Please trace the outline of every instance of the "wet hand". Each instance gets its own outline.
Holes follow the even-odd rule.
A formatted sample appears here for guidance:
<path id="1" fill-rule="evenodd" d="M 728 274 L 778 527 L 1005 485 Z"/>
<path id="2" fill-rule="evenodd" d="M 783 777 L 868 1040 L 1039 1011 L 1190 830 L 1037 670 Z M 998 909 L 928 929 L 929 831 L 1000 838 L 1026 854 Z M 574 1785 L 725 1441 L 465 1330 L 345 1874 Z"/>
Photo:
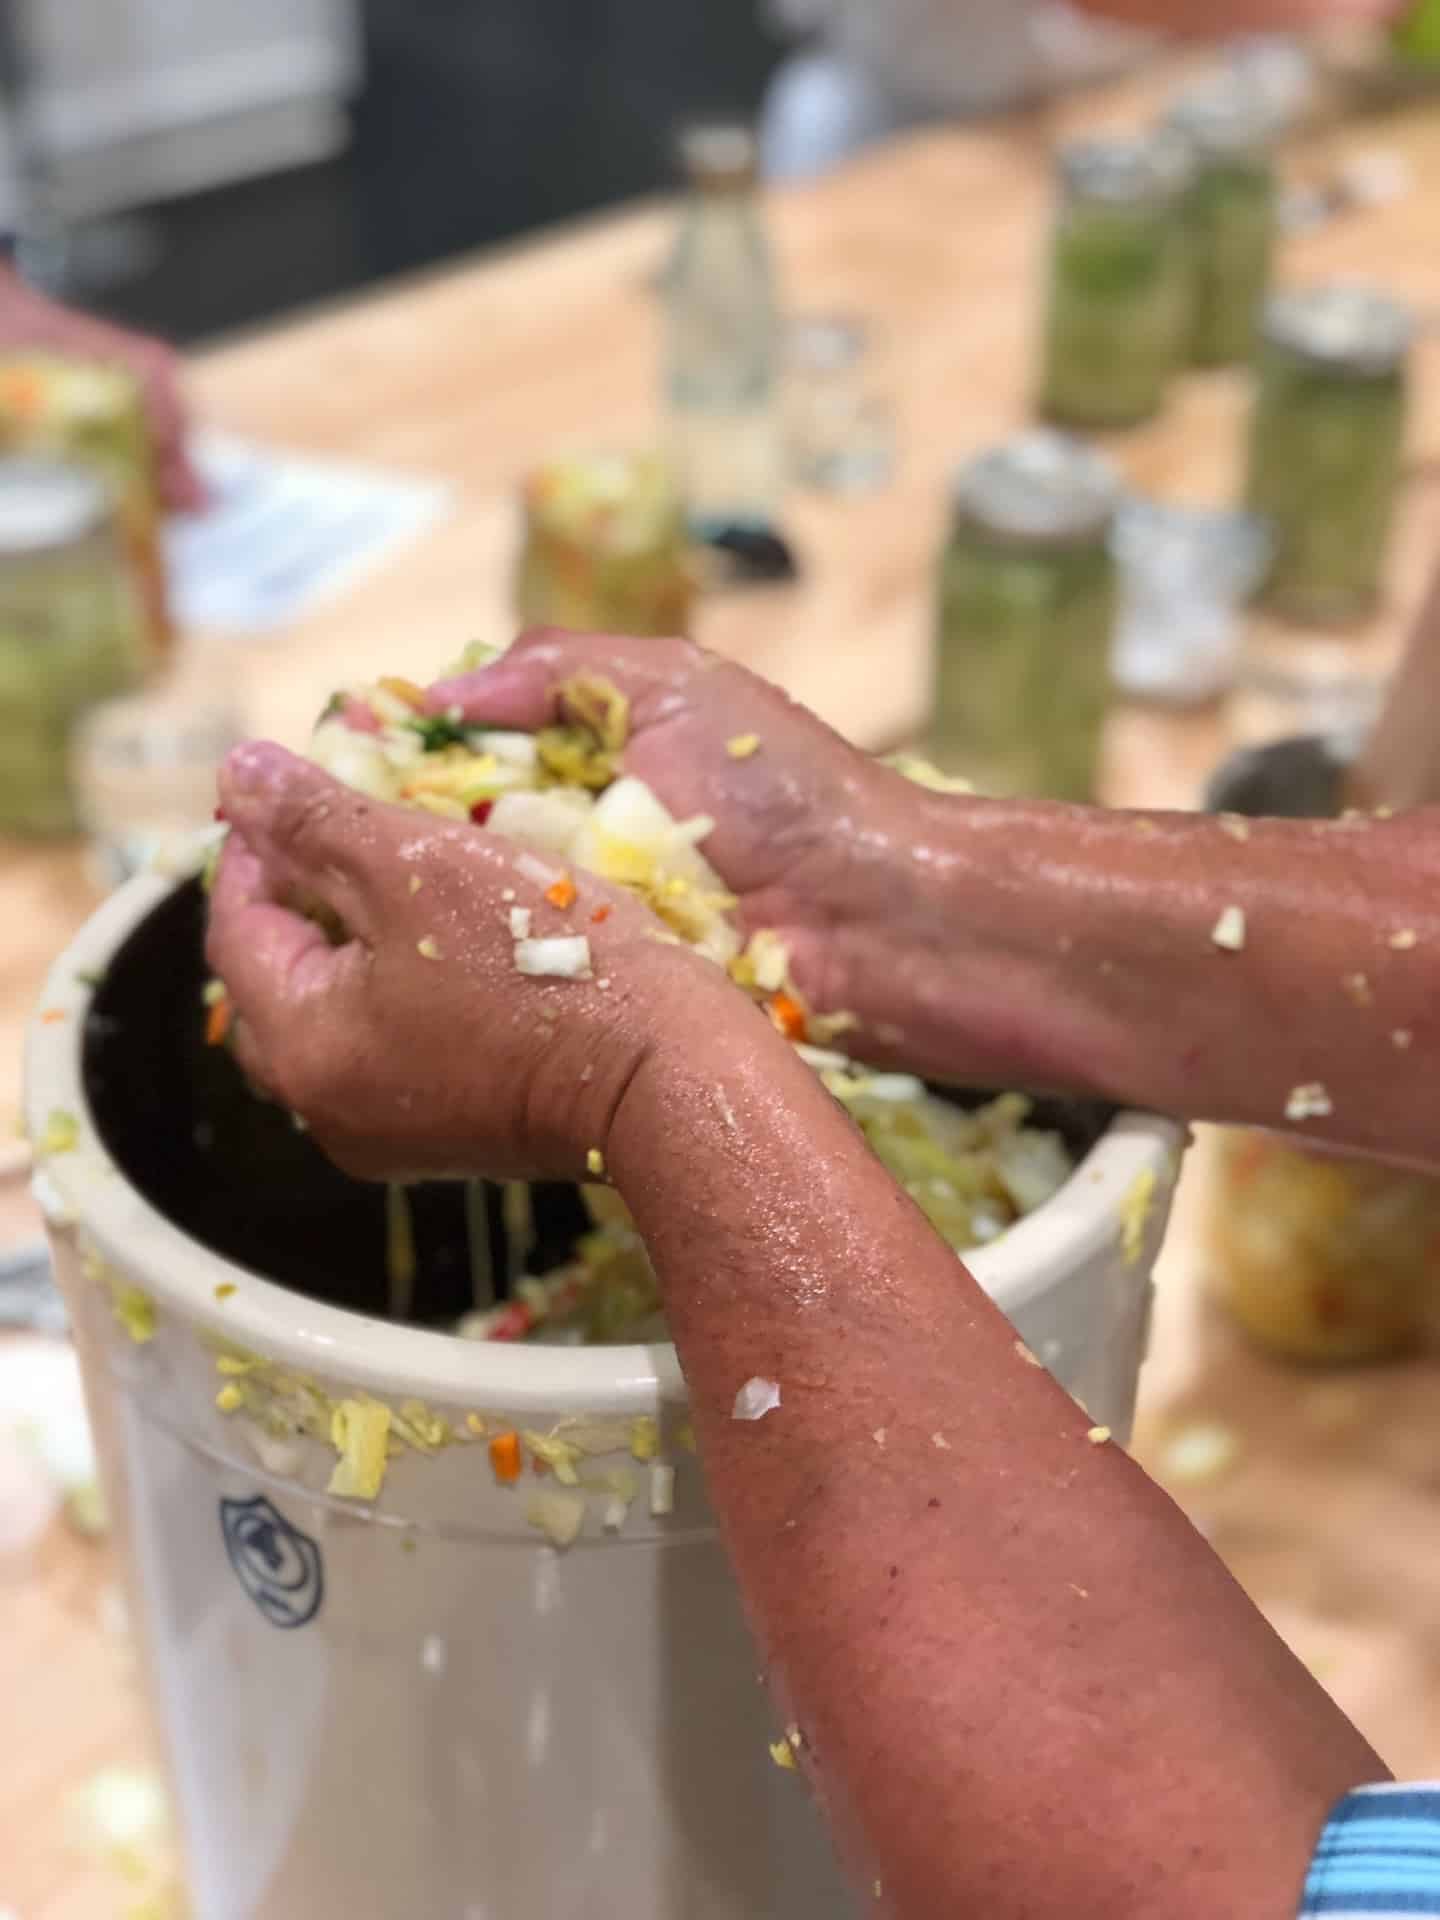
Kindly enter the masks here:
<path id="1" fill-rule="evenodd" d="M 482 1174 L 499 1178 L 583 1178 L 592 1149 L 603 1156 L 615 1116 L 635 1083 L 700 1024 L 715 1032 L 736 1018 L 761 1019 L 714 966 L 658 937 L 659 926 L 635 899 L 581 872 L 572 875 L 474 827 L 375 803 L 276 746 L 239 748 L 221 771 L 222 810 L 231 827 L 212 895 L 208 959 L 234 1002 L 236 1055 L 251 1079 L 302 1118 L 324 1148 L 346 1171 L 368 1179 Z M 521 972 L 512 914 L 519 909 L 533 938 L 584 938 L 590 947 L 588 978 L 532 977 Z"/>
<path id="2" fill-rule="evenodd" d="M 525 636 L 491 667 L 433 687 L 429 701 L 437 712 L 457 707 L 472 725 L 533 731 L 564 717 L 563 683 L 576 674 L 600 675 L 630 700 L 630 739 L 623 753 L 625 770 L 646 782 L 675 816 L 709 815 L 717 822 L 702 850 L 738 900 L 744 930 L 774 929 L 791 949 L 793 977 L 817 1010 L 853 1009 L 883 990 L 885 936 L 896 909 L 894 848 L 904 839 L 916 794 L 909 784 L 855 748 L 774 686 L 686 641 L 618 638 L 543 630 Z"/>

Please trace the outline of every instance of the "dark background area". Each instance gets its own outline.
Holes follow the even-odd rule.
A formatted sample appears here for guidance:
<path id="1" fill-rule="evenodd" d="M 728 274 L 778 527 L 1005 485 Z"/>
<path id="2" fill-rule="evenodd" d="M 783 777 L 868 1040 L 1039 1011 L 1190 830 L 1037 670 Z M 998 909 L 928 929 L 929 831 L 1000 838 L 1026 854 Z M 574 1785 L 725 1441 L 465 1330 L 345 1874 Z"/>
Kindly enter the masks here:
<path id="1" fill-rule="evenodd" d="M 366 88 L 353 107 L 354 141 L 348 153 L 331 162 L 237 185 L 144 211 L 152 262 L 135 278 L 87 296 L 87 304 L 114 317 L 188 343 L 668 185 L 674 177 L 670 140 L 679 119 L 707 111 L 754 111 L 783 48 L 762 29 L 754 0 L 365 0 Z"/>

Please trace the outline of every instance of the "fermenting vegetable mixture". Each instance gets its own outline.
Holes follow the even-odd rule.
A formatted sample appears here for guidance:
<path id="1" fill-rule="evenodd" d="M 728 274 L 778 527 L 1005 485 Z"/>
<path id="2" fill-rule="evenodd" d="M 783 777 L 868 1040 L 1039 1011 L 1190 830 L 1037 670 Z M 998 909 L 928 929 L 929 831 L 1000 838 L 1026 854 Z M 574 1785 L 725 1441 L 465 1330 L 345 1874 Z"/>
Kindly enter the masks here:
<path id="1" fill-rule="evenodd" d="M 529 851 L 550 903 L 562 909 L 575 897 L 567 868 L 588 870 L 639 895 L 671 932 L 719 967 L 767 1013 L 854 1117 L 877 1155 L 957 1253 L 991 1240 L 1056 1193 L 1073 1168 L 1060 1136 L 1026 1126 L 1028 1101 L 1010 1094 L 970 1112 L 935 1097 L 913 1076 L 868 1071 L 831 1046 L 854 1020 L 811 1013 L 790 976 L 788 951 L 775 933 L 761 929 L 744 938 L 734 919 L 735 900 L 703 855 L 711 819 L 675 820 L 645 783 L 623 772 L 629 702 L 610 683 L 579 675 L 561 689 L 567 721 L 533 735 L 468 727 L 457 714 L 426 714 L 422 689 L 399 677 L 335 695 L 315 729 L 310 756 L 340 781 L 374 798 L 485 826 Z M 656 1282 L 644 1249 L 596 1154 L 585 1194 L 594 1224 L 570 1265 L 544 1276 L 510 1275 L 510 1298 L 495 1304 L 488 1270 L 475 1275 L 476 1309 L 456 1329 L 464 1337 L 599 1342 L 663 1337 Z M 509 909 L 516 968 L 527 976 L 589 978 L 589 940 L 583 928 L 536 938 L 528 909 Z M 401 1197 L 390 1205 L 392 1304 L 400 1315 L 413 1278 L 413 1255 Z M 524 1243 L 525 1189 L 506 1195 L 511 1244 Z M 209 989 L 211 1039 L 225 1037 L 218 982 Z M 752 734 L 728 743 L 737 760 L 765 748 Z M 899 770 L 933 784 L 941 778 L 917 762 L 903 762 Z M 489 1269 L 483 1231 L 472 1234 L 472 1259 Z M 472 647 L 459 670 L 486 663 L 492 651 Z"/>

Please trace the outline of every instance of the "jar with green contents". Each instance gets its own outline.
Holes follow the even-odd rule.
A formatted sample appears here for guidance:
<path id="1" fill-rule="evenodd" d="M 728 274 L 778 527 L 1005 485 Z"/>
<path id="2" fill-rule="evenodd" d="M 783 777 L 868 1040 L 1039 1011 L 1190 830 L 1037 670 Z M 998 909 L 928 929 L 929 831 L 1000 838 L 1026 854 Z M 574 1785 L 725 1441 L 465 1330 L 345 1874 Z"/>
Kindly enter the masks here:
<path id="1" fill-rule="evenodd" d="M 1407 399 L 1406 369 L 1414 323 L 1404 307 L 1383 294 L 1361 288 L 1332 286 L 1278 296 L 1267 306 L 1258 390 L 1250 430 L 1246 505 L 1269 524 L 1274 554 L 1263 598 L 1274 611 L 1300 621 L 1335 625 L 1365 616 L 1377 604 L 1401 474 Z"/>
<path id="2" fill-rule="evenodd" d="M 1194 164 L 1183 208 L 1189 280 L 1188 358 L 1197 366 L 1223 366 L 1248 360 L 1254 349 L 1260 313 L 1270 277 L 1277 223 L 1277 182 L 1271 149 L 1276 133 L 1276 113 L 1261 91 L 1238 74 L 1221 74 L 1188 90 L 1173 104 L 1167 123 L 1172 133 L 1188 145 Z"/>
<path id="3" fill-rule="evenodd" d="M 954 483 L 952 528 L 941 558 L 938 631 L 930 755 L 945 772 L 964 776 L 986 793 L 1039 795 L 1078 802 L 1092 797 L 1109 685 L 1109 658 L 1117 605 L 1117 578 L 1109 540 L 1121 489 L 1114 468 L 1093 450 L 1062 434 L 1040 429 L 986 453 L 962 467 Z"/>
<path id="4" fill-rule="evenodd" d="M 1188 290 L 1184 241 L 1175 213 L 1189 175 L 1188 150 L 1172 137 L 1158 134 L 1145 137 L 1105 137 L 1076 142 L 1060 151 L 1060 198 L 1054 226 L 1040 396 L 1041 411 L 1062 425 L 1098 429 L 1127 427 L 1151 418 L 1160 408 L 1168 381 L 1181 359 Z"/>
<path id="5" fill-rule="evenodd" d="M 76 822 L 67 766 L 72 731 L 83 713 L 96 702 L 139 685 L 148 667 L 149 637 L 145 615 L 121 546 L 103 483 L 87 471 L 36 460 L 0 460 L 0 832 L 54 836 L 74 831 Z"/>
<path id="6" fill-rule="evenodd" d="M 677 635 L 688 631 L 695 580 L 682 507 L 669 467 L 658 455 L 602 453 L 561 457 L 549 461 L 530 476 L 524 488 L 525 529 L 516 590 L 518 614 L 525 623 L 646 636 Z"/>

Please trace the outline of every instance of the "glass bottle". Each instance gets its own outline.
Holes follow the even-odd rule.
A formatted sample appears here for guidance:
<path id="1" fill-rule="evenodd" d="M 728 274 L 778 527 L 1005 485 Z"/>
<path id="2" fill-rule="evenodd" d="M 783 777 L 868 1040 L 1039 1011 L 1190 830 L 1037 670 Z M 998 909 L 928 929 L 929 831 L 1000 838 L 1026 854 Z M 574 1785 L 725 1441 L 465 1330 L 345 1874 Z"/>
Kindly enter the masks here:
<path id="1" fill-rule="evenodd" d="M 1407 398 L 1406 368 L 1414 324 L 1406 309 L 1383 293 L 1359 287 L 1328 286 L 1276 296 L 1266 309 L 1259 381 L 1249 436 L 1247 506 L 1268 524 L 1274 551 L 1263 598 L 1274 611 L 1296 620 L 1321 624 L 1342 623 L 1365 616 L 1377 603 L 1401 473 Z"/>
<path id="2" fill-rule="evenodd" d="M 49 461 L 0 458 L 0 832 L 56 836 L 74 831 L 76 815 L 68 768 L 71 736 L 82 715 L 96 703 L 140 684 L 148 664 L 145 623 L 101 481 L 87 470 Z"/>
<path id="3" fill-rule="evenodd" d="M 669 433 L 676 474 L 693 534 L 704 541 L 726 533 L 763 531 L 772 527 L 782 488 L 783 440 L 780 407 L 781 339 L 773 271 L 756 189 L 756 143 L 744 125 L 714 124 L 690 129 L 680 144 L 690 190 L 667 280 L 666 387 Z"/>
<path id="4" fill-rule="evenodd" d="M 1186 150 L 1171 138 L 1154 136 L 1092 138 L 1065 146 L 1059 156 L 1059 200 L 1054 225 L 1040 395 L 1040 411 L 1061 425 L 1103 429 L 1136 425 L 1159 411 L 1168 381 L 1181 359 L 1187 288 L 1185 245 L 1175 215 L 1188 173 Z"/>
<path id="5" fill-rule="evenodd" d="M 1183 93 L 1173 105 L 1166 124 L 1189 145 L 1195 167 L 1185 203 L 1190 290 L 1189 359 L 1197 366 L 1218 366 L 1247 361 L 1253 351 L 1260 312 L 1270 276 L 1277 221 L 1277 184 L 1271 149 L 1276 133 L 1276 114 L 1263 89 L 1236 73 L 1219 73 Z"/>
<path id="6" fill-rule="evenodd" d="M 954 481 L 951 531 L 942 554 L 930 756 L 943 771 L 968 778 L 984 793 L 1036 795 L 1081 802 L 1092 797 L 1109 689 L 1109 662 L 1117 599 L 1117 577 L 1109 539 L 1121 492 L 1117 474 L 1099 454 L 1065 435 L 1040 429 L 993 449 L 963 466 Z"/>

